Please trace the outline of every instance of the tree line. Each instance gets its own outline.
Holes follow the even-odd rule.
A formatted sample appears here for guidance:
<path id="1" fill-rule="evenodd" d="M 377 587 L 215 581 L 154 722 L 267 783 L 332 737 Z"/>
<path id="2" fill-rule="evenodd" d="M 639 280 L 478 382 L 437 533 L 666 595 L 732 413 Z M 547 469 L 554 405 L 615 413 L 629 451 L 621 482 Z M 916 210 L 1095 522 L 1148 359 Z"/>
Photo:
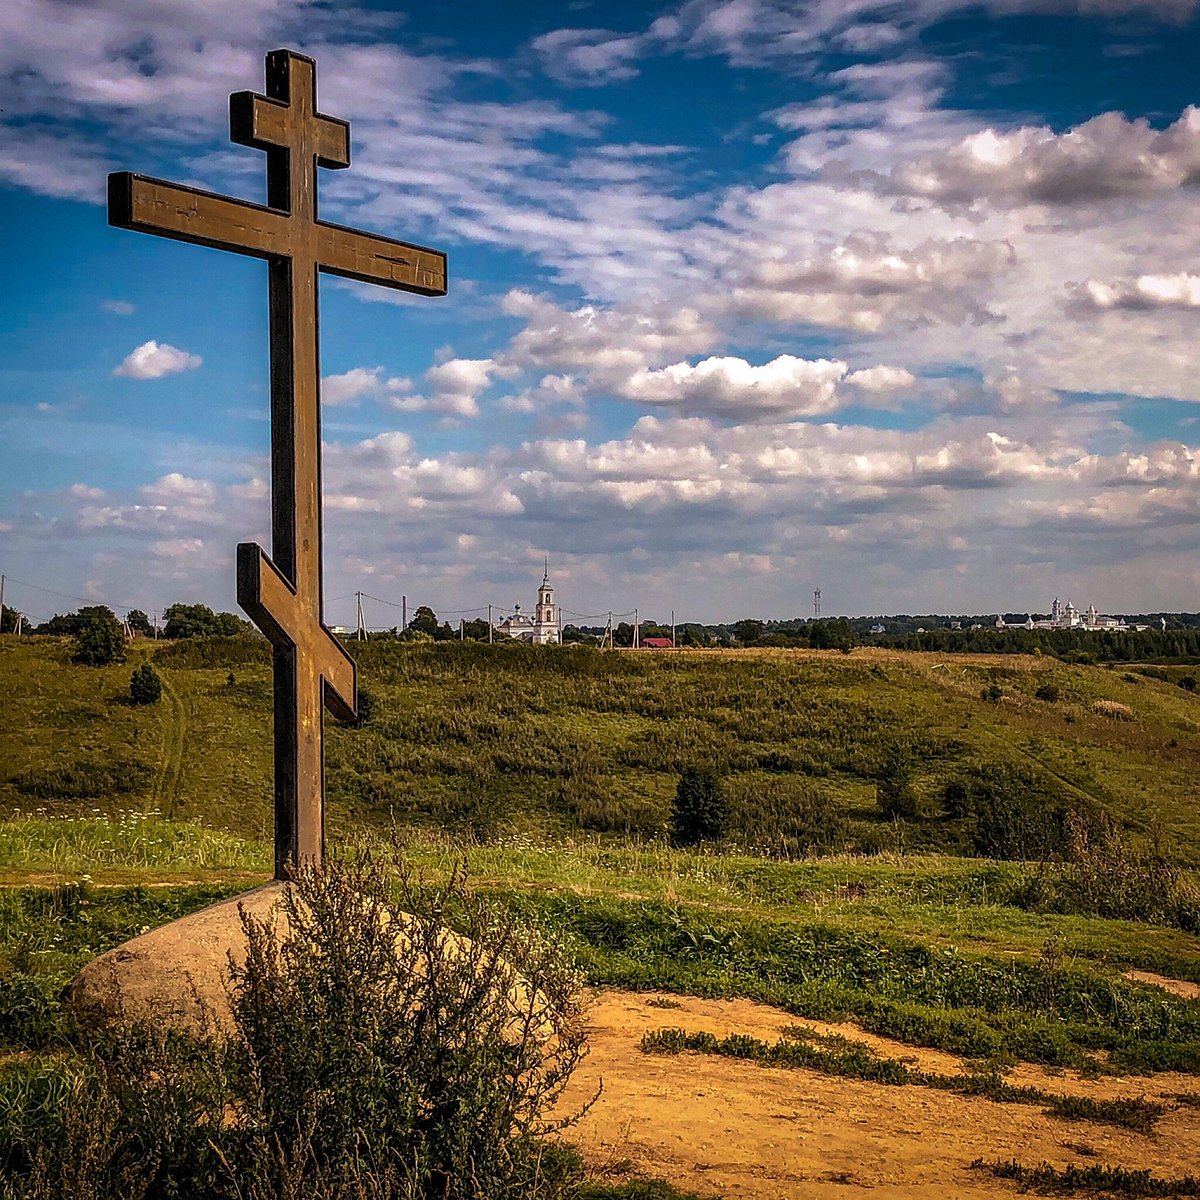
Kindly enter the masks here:
<path id="1" fill-rule="evenodd" d="M 673 625 L 650 619 L 639 622 L 638 639 L 674 638 L 674 645 L 687 648 L 805 648 L 848 652 L 859 645 L 942 653 L 1003 654 L 1043 654 L 1075 663 L 1193 660 L 1200 662 L 1200 613 L 1157 614 L 1157 625 L 1141 630 L 1027 629 L 1014 623 L 1005 628 L 946 616 L 767 620 L 748 618 L 721 624 L 684 622 Z M 130 609 L 122 623 L 106 605 L 87 605 L 25 629 L 32 634 L 81 638 L 88 647 L 79 661 L 113 661 L 127 631 L 135 636 L 159 636 L 171 640 L 205 637 L 258 636 L 252 624 L 232 612 L 217 612 L 203 604 L 174 603 L 164 610 L 162 624 L 157 631 L 145 611 Z M 453 625 L 426 605 L 421 605 L 406 625 L 368 634 L 373 639 L 412 641 L 489 641 L 489 622 L 479 617 Z M 565 644 L 599 645 L 606 637 L 606 627 L 567 624 L 560 631 Z M 635 625 L 623 620 L 612 629 L 612 645 L 625 648 L 634 646 Z M 13 633 L 22 617 L 19 611 L 6 606 L 0 631 Z"/>

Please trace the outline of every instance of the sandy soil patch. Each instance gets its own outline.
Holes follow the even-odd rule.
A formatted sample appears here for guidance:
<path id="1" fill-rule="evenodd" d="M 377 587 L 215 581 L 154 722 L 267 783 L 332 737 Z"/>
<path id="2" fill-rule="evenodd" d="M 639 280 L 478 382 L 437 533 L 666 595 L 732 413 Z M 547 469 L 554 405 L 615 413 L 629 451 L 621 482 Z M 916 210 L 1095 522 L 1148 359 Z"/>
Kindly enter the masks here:
<path id="1" fill-rule="evenodd" d="M 1125 978 L 1138 982 L 1149 984 L 1160 988 L 1174 995 L 1188 1000 L 1200 998 L 1200 984 L 1166 977 L 1147 971 L 1132 969 L 1124 973 Z"/>
<path id="2" fill-rule="evenodd" d="M 680 1007 L 655 1007 L 655 993 L 599 992 L 591 1016 L 590 1054 L 574 1079 L 568 1099 L 579 1103 L 603 1078 L 604 1094 L 572 1135 L 593 1163 L 631 1162 L 636 1170 L 700 1192 L 746 1200 L 812 1200 L 869 1193 L 878 1200 L 925 1200 L 1012 1195 L 1012 1187 L 968 1169 L 974 1158 L 1018 1159 L 1027 1164 L 1105 1163 L 1178 1176 L 1195 1171 L 1200 1152 L 1200 1110 L 1184 1107 L 1166 1114 L 1151 1137 L 1107 1126 L 1056 1119 L 1033 1107 L 969 1099 L 914 1086 L 893 1087 L 827 1077 L 811 1071 L 767 1068 L 716 1057 L 644 1055 L 637 1046 L 645 1031 L 674 1026 L 726 1036 L 736 1031 L 770 1040 L 796 1019 L 781 1011 L 742 1000 L 716 1001 L 670 996 Z M 1023 1067 L 1010 1078 L 1052 1090 L 1104 1097 L 1141 1094 L 1153 1098 L 1196 1088 L 1196 1080 L 1183 1076 L 1091 1081 Z M 816 1028 L 856 1037 L 882 1051 L 936 1070 L 962 1070 L 962 1061 L 950 1055 L 900 1046 L 850 1027 L 803 1022 Z"/>

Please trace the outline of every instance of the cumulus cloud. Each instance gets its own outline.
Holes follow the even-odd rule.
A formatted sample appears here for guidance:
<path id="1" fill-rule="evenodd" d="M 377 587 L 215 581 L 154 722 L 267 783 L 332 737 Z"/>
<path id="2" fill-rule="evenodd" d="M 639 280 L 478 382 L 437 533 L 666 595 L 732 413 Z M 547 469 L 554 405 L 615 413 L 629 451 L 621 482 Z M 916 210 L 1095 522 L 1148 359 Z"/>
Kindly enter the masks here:
<path id="1" fill-rule="evenodd" d="M 333 406 L 355 405 L 359 400 L 378 393 L 383 385 L 382 368 L 355 367 L 343 373 L 324 376 L 321 382 L 321 399 L 324 404 Z"/>
<path id="2" fill-rule="evenodd" d="M 1200 183 L 1200 110 L 1190 105 L 1170 127 L 1156 131 L 1145 118 L 1130 120 L 1115 112 L 1104 113 L 1060 134 L 1045 126 L 1027 126 L 1008 131 L 988 128 L 968 135 L 945 150 L 898 165 L 885 174 L 859 172 L 856 179 L 891 193 L 951 204 L 964 204 L 983 199 L 998 205 L 1064 205 L 1099 202 L 1126 197 L 1141 197 Z"/>
<path id="3" fill-rule="evenodd" d="M 736 357 L 711 357 L 693 365 L 684 361 L 656 370 L 640 369 L 627 379 L 620 390 L 625 398 L 644 404 L 675 407 L 684 412 L 710 414 L 751 421 L 789 416 L 811 416 L 831 412 L 837 407 L 836 387 L 847 371 L 846 363 L 834 360 L 807 360 L 784 354 L 758 367 Z"/>
<path id="4" fill-rule="evenodd" d="M 914 387 L 917 381 L 915 376 L 908 369 L 891 366 L 881 365 L 874 367 L 859 369 L 846 376 L 845 382 L 866 392 L 874 394 L 889 394 Z"/>
<path id="5" fill-rule="evenodd" d="M 1113 310 L 1150 311 L 1157 309 L 1181 309 L 1188 310 L 1200 308 L 1200 276 L 1181 272 L 1173 274 L 1147 274 L 1107 283 L 1091 279 L 1082 284 L 1068 285 L 1070 307 L 1080 312 L 1105 312 Z"/>
<path id="6" fill-rule="evenodd" d="M 882 238 L 859 235 L 814 256 L 796 258 L 774 254 L 734 279 L 727 303 L 736 311 L 775 321 L 809 323 L 874 333 L 889 323 L 912 324 L 935 320 L 952 324 L 981 323 L 997 319 L 975 292 L 998 274 L 1012 268 L 1015 258 L 1013 248 L 1007 241 L 962 239 L 930 239 L 909 248 L 895 247 Z"/>
<path id="7" fill-rule="evenodd" d="M 139 380 L 150 380 L 198 368 L 202 362 L 201 356 L 184 351 L 165 343 L 161 344 L 154 340 L 150 340 L 135 348 L 114 371 L 114 375 Z"/>
<path id="8" fill-rule="evenodd" d="M 497 370 L 497 363 L 491 359 L 474 359 L 453 358 L 429 368 L 424 375 L 426 385 L 423 394 L 393 394 L 387 401 L 392 407 L 402 411 L 425 411 L 442 413 L 455 418 L 473 418 L 479 414 L 479 398 L 489 385 L 492 374 Z M 403 393 L 397 385 L 408 381 L 389 380 L 388 386 L 390 392 Z"/>
<path id="9" fill-rule="evenodd" d="M 687 305 L 656 311 L 609 308 L 588 304 L 571 311 L 526 291 L 516 289 L 507 293 L 501 306 L 507 315 L 525 318 L 525 327 L 513 338 L 502 359 L 512 366 L 586 371 L 594 377 L 620 378 L 634 370 L 663 363 L 674 357 L 702 353 L 714 344 L 720 335 L 698 310 Z"/>

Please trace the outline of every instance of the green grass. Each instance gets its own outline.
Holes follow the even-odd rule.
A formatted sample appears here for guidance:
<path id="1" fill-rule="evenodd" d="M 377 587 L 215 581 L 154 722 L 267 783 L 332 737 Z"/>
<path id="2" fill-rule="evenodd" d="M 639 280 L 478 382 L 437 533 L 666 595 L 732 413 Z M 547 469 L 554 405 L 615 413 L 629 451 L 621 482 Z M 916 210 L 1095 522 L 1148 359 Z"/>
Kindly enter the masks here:
<path id="1" fill-rule="evenodd" d="M 851 1020 L 872 1033 L 999 1064 L 1017 1061 L 1100 1070 L 1096 1052 L 1106 1052 L 1104 1069 L 1138 1072 L 1172 1069 L 1200 1074 L 1200 1003 L 1184 1001 L 1082 964 L 1061 964 L 1055 958 L 976 954 L 879 931 L 861 931 L 825 923 L 717 912 L 698 907 L 609 897 L 533 893 L 507 894 L 507 903 L 574 937 L 588 977 L 597 984 L 714 997 L 743 997 L 778 1006 L 798 1016 L 834 1021 Z"/>
<path id="2" fill-rule="evenodd" d="M 1073 1164 L 1062 1171 L 1047 1163 L 1033 1168 L 1022 1166 L 1018 1161 L 994 1162 L 978 1160 L 971 1164 L 974 1169 L 985 1171 L 996 1177 L 1020 1184 L 1020 1191 L 1051 1195 L 1104 1194 L 1131 1197 L 1185 1197 L 1200 1196 L 1200 1180 L 1190 1175 L 1179 1178 L 1162 1178 L 1147 1170 L 1132 1170 L 1118 1167 L 1098 1166 L 1077 1167 Z"/>
<path id="3" fill-rule="evenodd" d="M 270 874 L 273 869 L 272 849 L 264 843 L 248 841 L 194 822 L 172 822 L 154 813 L 127 811 L 108 816 L 70 818 L 28 815 L 0 823 L 0 878 L 27 878 L 30 874 L 44 873 L 73 878 L 90 878 L 93 873 L 110 878 L 151 872 L 162 878 L 174 873 L 203 875 Z"/>
<path id="4" fill-rule="evenodd" d="M 639 1046 L 644 1053 L 673 1055 L 688 1052 L 745 1060 L 764 1066 L 811 1070 L 827 1075 L 895 1086 L 913 1085 L 987 1099 L 995 1102 L 1038 1106 L 1048 1113 L 1065 1119 L 1103 1123 L 1149 1135 L 1167 1107 L 1138 1097 L 1099 1101 L 1088 1098 L 1051 1093 L 1034 1087 L 1010 1085 L 995 1072 L 952 1075 L 917 1069 L 898 1059 L 877 1054 L 866 1045 L 837 1035 L 822 1035 L 804 1026 L 791 1026 L 775 1044 L 742 1034 L 719 1038 L 709 1033 L 668 1027 L 645 1034 Z"/>
<path id="5" fill-rule="evenodd" d="M 1046 803 L 1105 806 L 1133 829 L 1156 827 L 1194 863 L 1200 856 L 1200 819 L 1191 783 L 1200 760 L 1200 700 L 1166 680 L 1033 658 L 972 658 L 860 650 L 849 656 L 816 652 L 693 653 L 659 657 L 510 646 L 354 644 L 362 682 L 376 697 L 376 715 L 362 730 L 327 724 L 331 830 L 392 820 L 481 831 L 649 833 L 662 829 L 680 769 L 713 760 L 725 769 L 735 808 L 735 840 L 747 848 L 791 845 L 778 820 L 803 795 L 837 812 L 849 841 L 868 847 L 956 849 L 963 837 L 953 822 L 935 819 L 893 827 L 874 812 L 874 784 L 898 754 L 913 762 L 915 790 L 933 813 L 946 782 L 975 767 L 1006 766 L 1025 771 Z M 137 648 L 125 666 L 99 669 L 71 664 L 65 641 L 0 638 L 0 677 L 9 716 L 0 732 L 0 811 L 112 814 L 138 806 L 261 841 L 270 835 L 270 667 L 265 645 L 242 639 Z M 139 708 L 125 703 L 131 671 L 145 655 L 152 655 L 166 688 L 160 703 Z M 1092 712 L 1098 698 L 1128 704 L 1135 720 L 1117 723 Z M 1057 704 L 1038 702 L 1032 693 L 1048 679 L 1061 689 Z M 994 680 L 1003 691 L 998 705 L 979 699 L 980 686 Z"/>

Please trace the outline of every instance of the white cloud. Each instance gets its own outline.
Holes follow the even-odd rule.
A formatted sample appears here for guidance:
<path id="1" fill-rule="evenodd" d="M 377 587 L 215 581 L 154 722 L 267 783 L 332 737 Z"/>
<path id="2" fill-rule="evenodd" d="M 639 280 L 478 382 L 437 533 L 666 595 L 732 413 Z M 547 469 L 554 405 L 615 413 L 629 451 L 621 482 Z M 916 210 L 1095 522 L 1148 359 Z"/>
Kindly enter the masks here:
<path id="1" fill-rule="evenodd" d="M 321 399 L 324 404 L 332 406 L 354 405 L 361 399 L 378 393 L 382 385 L 381 375 L 382 368 L 355 367 L 343 373 L 325 376 L 321 382 Z"/>
<path id="2" fill-rule="evenodd" d="M 709 349 L 719 339 L 716 329 L 694 308 L 686 305 L 657 311 L 609 308 L 589 304 L 568 311 L 543 298 L 521 290 L 512 290 L 505 296 L 502 307 L 506 315 L 523 317 L 527 325 L 513 338 L 502 360 L 512 366 L 584 371 L 596 378 L 618 379 L 639 368 L 661 364 L 676 356 L 697 354 Z"/>
<path id="3" fill-rule="evenodd" d="M 874 394 L 887 394 L 909 389 L 916 385 L 917 379 L 908 369 L 882 365 L 856 370 L 845 377 L 845 382 L 866 392 Z"/>
<path id="4" fill-rule="evenodd" d="M 443 413 L 452 418 L 472 418 L 479 415 L 479 398 L 488 386 L 498 364 L 492 359 L 472 359 L 452 358 L 431 368 L 423 375 L 427 386 L 423 395 L 404 394 L 409 385 L 409 380 L 389 380 L 387 386 L 391 395 L 388 402 L 392 407 L 402 411 L 426 411 Z"/>
<path id="5" fill-rule="evenodd" d="M 737 357 L 711 357 L 693 366 L 683 361 L 657 370 L 640 369 L 627 379 L 620 390 L 624 397 L 644 404 L 670 406 L 689 413 L 704 413 L 751 421 L 789 416 L 810 416 L 831 412 L 837 407 L 836 386 L 846 373 L 846 363 L 832 360 L 806 360 L 786 354 L 757 367 Z"/>
<path id="6" fill-rule="evenodd" d="M 111 314 L 121 316 L 127 316 L 133 314 L 136 310 L 134 305 L 130 302 L 118 299 L 110 299 L 103 301 L 102 306 L 103 310 Z"/>
<path id="7" fill-rule="evenodd" d="M 1180 272 L 1171 275 L 1147 274 L 1110 283 L 1092 280 L 1080 285 L 1069 285 L 1071 307 L 1080 312 L 1119 310 L 1148 311 L 1159 309 L 1181 309 L 1188 310 L 1200 308 L 1200 276 Z"/>
<path id="8" fill-rule="evenodd" d="M 534 39 L 530 46 L 541 58 L 543 68 L 549 76 L 564 82 L 597 85 L 632 78 L 639 73 L 632 64 L 642 53 L 646 44 L 645 39 L 636 36 L 620 35 L 604 29 L 559 29 Z"/>
<path id="9" fill-rule="evenodd" d="M 875 332 L 890 323 L 911 324 L 934 320 L 953 324 L 980 323 L 997 319 L 975 293 L 1014 265 L 1013 247 L 1006 241 L 983 241 L 965 238 L 930 239 L 910 248 L 898 248 L 882 238 L 857 235 L 830 249 L 809 257 L 798 257 L 781 250 L 757 256 L 759 261 L 747 271 L 733 275 L 726 303 L 735 311 L 774 321 L 797 322 Z"/>
<path id="10" fill-rule="evenodd" d="M 202 362 L 201 357 L 169 345 L 150 340 L 135 348 L 114 371 L 114 375 L 141 380 L 150 380 L 198 368 Z"/>
<path id="11" fill-rule="evenodd" d="M 898 165 L 885 174 L 863 171 L 858 178 L 893 193 L 950 204 L 963 204 L 983 199 L 995 204 L 1063 205 L 1100 202 L 1126 197 L 1142 197 L 1200 182 L 1200 109 L 1189 106 L 1169 128 L 1156 131 L 1145 118 L 1129 120 L 1117 112 L 1104 113 L 1060 134 L 1045 126 L 1025 126 L 1010 131 L 983 129 L 934 154 Z"/>

